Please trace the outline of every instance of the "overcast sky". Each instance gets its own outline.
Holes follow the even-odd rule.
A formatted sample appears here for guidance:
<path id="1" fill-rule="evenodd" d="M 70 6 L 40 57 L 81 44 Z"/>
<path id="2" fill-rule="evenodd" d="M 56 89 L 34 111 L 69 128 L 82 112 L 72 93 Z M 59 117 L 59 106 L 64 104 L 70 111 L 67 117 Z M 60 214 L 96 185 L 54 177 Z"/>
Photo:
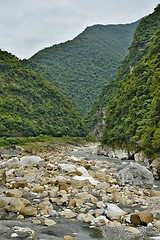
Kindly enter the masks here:
<path id="1" fill-rule="evenodd" d="M 48 47 L 58 43 L 73 39 L 75 37 L 84 30 L 87 26 L 91 26 L 95 24 L 103 24 L 105 25 L 110 24 L 129 23 L 134 22 L 146 15 L 152 13 L 159 2 L 158 0 L 0 0 L 0 49 L 5 50 L 12 53 L 21 59 L 28 58 L 38 51 L 46 47 Z"/>

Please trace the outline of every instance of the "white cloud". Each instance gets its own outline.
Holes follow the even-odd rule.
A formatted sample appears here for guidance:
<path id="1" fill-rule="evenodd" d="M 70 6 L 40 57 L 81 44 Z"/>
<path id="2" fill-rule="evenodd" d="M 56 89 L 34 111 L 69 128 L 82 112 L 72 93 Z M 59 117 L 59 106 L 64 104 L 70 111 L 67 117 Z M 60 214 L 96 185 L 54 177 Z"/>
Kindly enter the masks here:
<path id="1" fill-rule="evenodd" d="M 0 27 L 1 31 L 0 38 L 0 48 L 11 52 L 21 58 L 29 57 L 39 50 L 45 47 L 72 39 L 81 32 L 88 26 L 96 24 L 108 24 L 127 23 L 135 21 L 144 16 L 152 12 L 154 8 L 158 4 L 158 0 L 136 0 L 132 1 L 124 0 L 114 0 L 110 1 L 106 0 L 26 0 L 0 0 Z"/>

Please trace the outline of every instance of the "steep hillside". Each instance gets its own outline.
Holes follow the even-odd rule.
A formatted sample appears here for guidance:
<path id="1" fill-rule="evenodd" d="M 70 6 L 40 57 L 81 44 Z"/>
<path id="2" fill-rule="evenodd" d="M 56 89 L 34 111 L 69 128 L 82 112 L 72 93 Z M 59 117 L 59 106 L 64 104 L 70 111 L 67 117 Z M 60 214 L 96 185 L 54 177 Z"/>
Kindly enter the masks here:
<path id="1" fill-rule="evenodd" d="M 121 71 L 123 71 L 126 63 L 126 59 L 128 59 L 129 65 L 133 67 L 129 75 L 120 81 L 116 96 L 110 101 L 106 109 L 105 130 L 102 139 L 103 143 L 113 147 L 120 147 L 137 150 L 144 150 L 148 155 L 153 156 L 160 153 L 160 23 L 160 5 L 158 5 L 153 14 L 143 20 L 137 29 L 133 43 L 130 49 L 130 53 L 123 63 Z M 131 55 L 133 59 L 130 59 Z"/>
<path id="2" fill-rule="evenodd" d="M 40 134 L 44 134 L 56 136 L 68 135 L 75 136 L 83 136 L 85 133 L 84 127 L 79 116 L 75 111 L 69 101 L 65 99 L 60 91 L 50 83 L 43 79 L 36 73 L 24 67 L 17 58 L 6 52 L 0 51 L 0 136 L 35 136 Z"/>
<path id="3" fill-rule="evenodd" d="M 72 99 L 75 105 L 82 114 L 86 113 L 91 107 L 98 96 L 103 85 L 107 83 L 112 79 L 114 79 L 121 61 L 128 53 L 128 49 L 133 39 L 133 35 L 138 22 L 130 24 L 118 25 L 96 25 L 86 28 L 84 32 L 79 35 L 73 40 L 44 49 L 37 53 L 27 61 L 23 61 L 23 63 L 57 86 L 66 94 L 67 98 Z"/>
<path id="4" fill-rule="evenodd" d="M 91 111 L 87 114 L 86 119 L 86 123 L 89 129 L 95 134 L 101 135 L 103 125 L 102 122 L 102 118 L 104 115 L 104 109 L 107 105 L 110 100 L 115 96 L 120 82 L 124 79 L 132 72 L 134 68 L 141 60 L 147 53 L 154 39 L 155 33 L 159 28 L 160 19 L 159 8 L 158 6 L 153 13 L 146 17 L 142 19 L 136 30 L 133 41 L 130 48 L 129 49 L 129 53 L 122 62 L 122 64 L 118 71 L 116 78 L 105 86 L 104 87 L 98 99 L 95 103 Z"/>

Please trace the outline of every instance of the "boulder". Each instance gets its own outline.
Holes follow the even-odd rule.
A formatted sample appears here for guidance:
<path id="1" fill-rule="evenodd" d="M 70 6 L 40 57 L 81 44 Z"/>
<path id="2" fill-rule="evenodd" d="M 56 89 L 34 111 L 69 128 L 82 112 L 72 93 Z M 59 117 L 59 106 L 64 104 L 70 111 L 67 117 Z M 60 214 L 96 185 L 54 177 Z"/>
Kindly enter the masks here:
<path id="1" fill-rule="evenodd" d="M 21 158 L 20 159 L 20 165 L 32 167 L 35 166 L 41 166 L 39 165 L 43 164 L 43 159 L 42 159 L 38 156 L 25 156 Z"/>
<path id="2" fill-rule="evenodd" d="M 71 172 L 77 171 L 77 167 L 75 165 L 69 164 L 59 164 L 58 167 L 59 172 L 64 172 L 62 171 Z"/>
<path id="3" fill-rule="evenodd" d="M 105 212 L 105 215 L 111 219 L 112 220 L 119 220 L 121 217 L 122 216 L 126 214 L 126 212 L 125 212 L 115 204 L 107 204 L 107 208 Z"/>
<path id="4" fill-rule="evenodd" d="M 2 168 L 8 167 L 9 168 L 16 168 L 20 166 L 20 162 L 18 158 L 16 157 L 14 157 L 10 159 L 5 162 L 4 161 L 1 165 Z"/>
<path id="5" fill-rule="evenodd" d="M 6 174 L 4 170 L 0 170 L 0 186 L 3 185 L 5 185 L 6 181 Z"/>
<path id="6" fill-rule="evenodd" d="M 24 188 L 28 186 L 28 183 L 25 181 L 15 181 L 13 182 L 12 183 L 12 188 Z"/>
<path id="7" fill-rule="evenodd" d="M 143 166 L 137 163 L 131 162 L 130 165 L 129 165 L 120 171 L 117 176 L 117 179 L 122 186 L 128 185 L 141 187 L 146 188 L 151 188 L 153 187 L 154 179 L 152 172 L 151 172 Z"/>
<path id="8" fill-rule="evenodd" d="M 98 217 L 97 217 L 91 220 L 91 224 L 94 225 L 101 225 L 106 224 L 110 221 L 104 216 L 100 216 Z"/>
<path id="9" fill-rule="evenodd" d="M 22 192 L 18 190 L 9 190 L 6 194 L 7 197 L 11 197 L 20 198 L 22 197 Z"/>
<path id="10" fill-rule="evenodd" d="M 32 216 L 36 216 L 38 213 L 36 209 L 32 206 L 27 206 L 25 207 L 20 210 L 20 214 L 24 216 L 28 216 L 28 217 Z"/>
<path id="11" fill-rule="evenodd" d="M 160 179 L 160 158 L 159 157 L 157 158 L 154 160 L 153 160 L 151 165 L 154 177 L 157 179 Z"/>
<path id="12" fill-rule="evenodd" d="M 17 198 L 19 199 L 15 198 L 11 198 L 11 199 L 7 205 L 6 204 L 5 209 L 9 212 L 20 212 L 21 209 L 25 207 L 25 204 L 24 203 L 21 199 Z"/>
<path id="13" fill-rule="evenodd" d="M 132 214 L 131 215 L 131 223 L 134 225 L 146 225 L 154 220 L 154 217 L 152 213 L 148 212 L 137 212 Z"/>

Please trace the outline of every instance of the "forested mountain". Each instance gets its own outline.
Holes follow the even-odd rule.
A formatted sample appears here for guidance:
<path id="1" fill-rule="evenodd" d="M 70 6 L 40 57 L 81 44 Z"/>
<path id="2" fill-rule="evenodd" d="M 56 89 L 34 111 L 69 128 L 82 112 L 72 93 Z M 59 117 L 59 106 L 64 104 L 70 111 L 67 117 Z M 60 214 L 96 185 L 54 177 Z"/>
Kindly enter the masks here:
<path id="1" fill-rule="evenodd" d="M 28 66 L 33 70 L 37 72 L 43 77 L 51 82 L 59 88 L 65 93 L 67 98 L 71 99 L 81 114 L 86 113 L 91 107 L 98 96 L 103 85 L 114 79 L 121 61 L 128 53 L 128 48 L 132 42 L 135 29 L 139 22 L 139 21 L 131 24 L 109 25 L 96 25 L 86 28 L 85 31 L 72 40 L 41 50 L 28 60 L 24 60 L 23 64 Z"/>
<path id="2" fill-rule="evenodd" d="M 112 81 L 103 87 L 102 91 L 97 101 L 95 102 L 93 107 L 91 111 L 87 114 L 86 119 L 86 123 L 90 130 L 96 134 L 101 134 L 103 125 L 102 127 L 103 118 L 105 114 L 105 108 L 110 100 L 114 97 L 115 97 L 117 90 L 120 91 L 121 87 L 121 82 L 125 82 L 128 75 L 133 77 L 134 69 L 142 60 L 143 58 L 148 52 L 155 38 L 155 34 L 156 32 L 159 28 L 160 21 L 160 17 L 159 6 L 157 6 L 157 7 L 153 13 L 146 17 L 142 19 L 135 32 L 133 41 L 129 49 L 129 53 L 124 59 L 121 66 L 118 71 L 116 78 Z M 131 89 L 135 84 L 134 85 L 134 80 L 130 84 Z M 141 94 L 143 95 L 143 91 Z M 120 83 L 120 88 L 119 86 Z"/>
<path id="3" fill-rule="evenodd" d="M 143 19 L 137 28 L 135 33 L 133 42 L 131 46 L 129 55 L 125 59 L 119 71 L 118 78 L 119 76 L 119 85 L 116 96 L 110 101 L 106 109 L 105 130 L 102 139 L 103 143 L 116 148 L 120 147 L 138 151 L 142 150 L 152 157 L 157 156 L 160 152 L 160 4 L 155 9 L 154 13 Z"/>
<path id="4" fill-rule="evenodd" d="M 6 52 L 0 51 L 0 136 L 34 136 L 42 134 L 57 136 L 67 135 L 74 136 L 83 136 L 85 133 L 85 128 L 78 113 L 73 108 L 71 103 L 67 100 L 66 100 L 61 92 L 49 82 L 41 78 L 38 74 L 23 66 L 21 62 L 14 56 Z"/>

